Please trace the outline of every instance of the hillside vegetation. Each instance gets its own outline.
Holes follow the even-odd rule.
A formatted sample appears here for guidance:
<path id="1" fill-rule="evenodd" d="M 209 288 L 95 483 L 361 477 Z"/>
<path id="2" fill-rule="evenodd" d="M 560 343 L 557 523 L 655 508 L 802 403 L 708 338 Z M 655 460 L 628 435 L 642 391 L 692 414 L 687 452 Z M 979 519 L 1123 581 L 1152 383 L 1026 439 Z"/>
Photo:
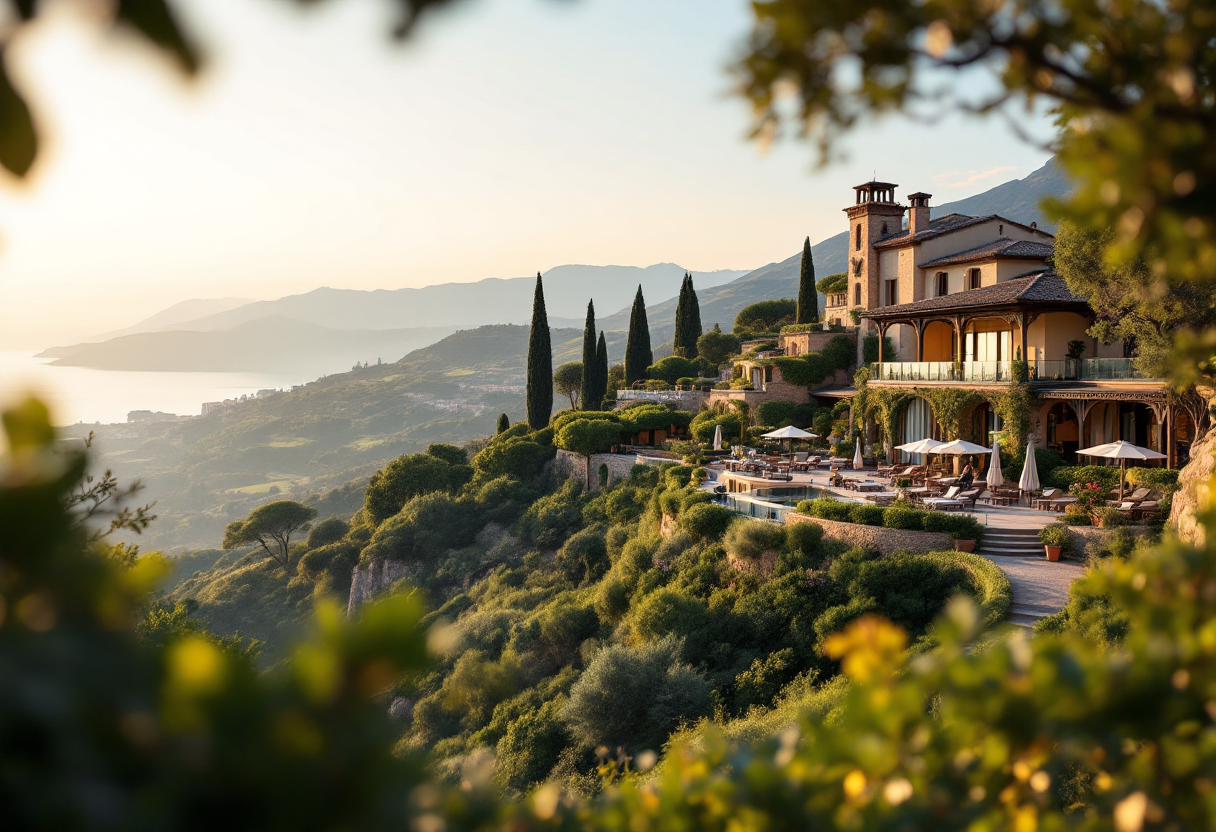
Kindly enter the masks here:
<path id="1" fill-rule="evenodd" d="M 401 747 L 428 751 L 442 775 L 458 780 L 467 759 L 487 748 L 495 753 L 499 786 L 518 792 L 553 775 L 577 791 L 594 788 L 598 748 L 631 755 L 662 748 L 671 732 L 702 719 L 770 721 L 762 715 L 775 705 L 787 721 L 794 701 L 836 696 L 838 665 L 823 654 L 822 641 L 866 613 L 881 612 L 919 637 L 951 596 L 963 591 L 986 603 L 993 590 L 962 555 L 894 556 L 827 543 L 813 522 L 784 527 L 734 517 L 697 486 L 702 474 L 688 465 L 636 466 L 629 477 L 589 496 L 579 481 L 554 474 L 554 437 L 584 416 L 571 410 L 537 433 L 518 425 L 492 438 L 470 459 L 462 449 L 443 445 L 398 459 L 371 478 L 363 505 L 349 524 L 332 521 L 293 548 L 294 568 L 282 570 L 257 550 L 227 556 L 176 585 L 170 599 L 188 602 L 211 631 L 259 638 L 265 661 L 277 661 L 284 642 L 300 631 L 314 599 L 348 594 L 353 568 L 376 569 L 389 560 L 399 565 L 396 593 L 421 593 L 433 611 L 427 620 L 446 628 L 450 645 L 436 670 L 403 683 L 395 692 L 407 714 Z M 627 435 L 641 424 L 681 416 L 654 404 L 596 417 Z"/>

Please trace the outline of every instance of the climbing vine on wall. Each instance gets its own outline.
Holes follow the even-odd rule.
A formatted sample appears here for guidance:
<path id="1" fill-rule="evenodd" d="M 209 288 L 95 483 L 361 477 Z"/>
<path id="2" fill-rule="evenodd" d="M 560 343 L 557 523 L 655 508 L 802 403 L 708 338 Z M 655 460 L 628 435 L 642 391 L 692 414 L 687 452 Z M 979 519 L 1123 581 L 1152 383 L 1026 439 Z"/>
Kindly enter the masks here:
<path id="1" fill-rule="evenodd" d="M 1041 403 L 1027 383 L 1012 383 L 1004 392 L 989 395 L 988 399 L 1002 422 L 1004 433 L 1002 443 L 1006 450 L 1013 451 L 1025 445 L 1031 429 L 1031 415 Z"/>
<path id="2" fill-rule="evenodd" d="M 985 400 L 985 397 L 973 391 L 959 388 L 930 388 L 920 390 L 919 394 L 929 402 L 934 417 L 942 429 L 943 433 L 948 440 L 959 439 L 961 436 L 965 414 L 975 405 Z"/>

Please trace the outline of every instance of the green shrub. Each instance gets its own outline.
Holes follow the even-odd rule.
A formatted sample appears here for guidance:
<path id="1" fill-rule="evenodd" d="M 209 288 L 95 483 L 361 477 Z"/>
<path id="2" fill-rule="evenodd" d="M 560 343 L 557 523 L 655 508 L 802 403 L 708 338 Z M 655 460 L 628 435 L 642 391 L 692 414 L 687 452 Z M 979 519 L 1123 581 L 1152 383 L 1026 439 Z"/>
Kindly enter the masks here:
<path id="1" fill-rule="evenodd" d="M 690 382 L 697 373 L 697 366 L 694 361 L 681 357 L 672 355 L 662 359 L 647 368 L 647 376 L 651 379 L 660 380 L 673 384 L 684 382 Z"/>
<path id="2" fill-rule="evenodd" d="M 313 549 L 335 543 L 345 537 L 350 528 L 349 522 L 336 517 L 332 517 L 318 523 L 310 530 L 307 540 L 308 549 Z"/>
<path id="3" fill-rule="evenodd" d="M 849 514 L 850 522 L 863 525 L 880 526 L 884 524 L 884 508 L 874 505 L 860 504 L 856 504 L 851 507 Z"/>
<path id="4" fill-rule="evenodd" d="M 1046 546 L 1055 546 L 1066 547 L 1070 544 L 1071 536 L 1065 527 L 1058 524 L 1054 524 L 1045 527 L 1040 530 L 1038 537 L 1040 542 Z"/>
<path id="5" fill-rule="evenodd" d="M 622 645 L 611 645 L 600 650 L 571 690 L 562 713 L 573 735 L 589 747 L 624 748 L 629 753 L 647 749 L 658 750 L 679 720 L 703 714 L 709 703 L 709 686 L 701 675 L 680 661 L 681 646 L 678 638 L 667 636 L 659 641 L 633 648 Z"/>
<path id="6" fill-rule="evenodd" d="M 565 700 L 561 698 L 544 703 L 540 709 L 526 712 L 510 722 L 504 735 L 496 745 L 495 778 L 509 789 L 520 791 L 543 780 L 556 763 L 559 756 L 570 742 L 570 736 L 561 715 Z"/>
<path id="7" fill-rule="evenodd" d="M 1090 559 L 1097 560 L 1113 557 L 1120 558 L 1128 558 L 1135 549 L 1137 544 L 1137 538 L 1131 531 L 1125 528 L 1117 528 L 1112 534 L 1103 536 L 1088 543 L 1086 547 L 1086 554 Z"/>
<path id="8" fill-rule="evenodd" d="M 1074 526 L 1088 526 L 1092 525 L 1092 517 L 1089 511 L 1081 510 L 1074 506 L 1069 506 L 1060 521 L 1067 525 Z"/>
<path id="9" fill-rule="evenodd" d="M 799 407 L 793 402 L 781 400 L 772 400 L 758 404 L 756 411 L 756 419 L 761 424 L 779 427 L 793 424 Z"/>
<path id="10" fill-rule="evenodd" d="M 1179 471 L 1174 469 L 1133 467 L 1126 471 L 1126 482 L 1141 486 L 1151 486 L 1156 491 L 1166 494 L 1177 492 Z"/>
<path id="11" fill-rule="evenodd" d="M 779 551 L 785 543 L 785 530 L 783 526 L 765 522 L 741 518 L 729 527 L 724 537 L 723 544 L 727 552 L 738 558 L 746 560 L 758 560 L 765 551 Z"/>
<path id="12" fill-rule="evenodd" d="M 697 539 L 706 540 L 717 540 L 724 534 L 735 518 L 734 514 L 728 509 L 723 506 L 710 503 L 702 503 L 693 506 L 681 514 L 680 525 L 688 534 Z"/>
<path id="13" fill-rule="evenodd" d="M 923 529 L 927 531 L 948 533 L 952 539 L 974 540 L 978 542 L 982 538 L 983 528 L 974 518 L 961 514 L 954 514 L 937 511 L 926 511 L 923 515 Z"/>
<path id="14" fill-rule="evenodd" d="M 610 565 L 602 527 L 593 527 L 578 531 L 570 537 L 557 553 L 556 562 L 570 580 L 577 583 L 588 584 L 598 580 L 608 569 Z"/>
<path id="15" fill-rule="evenodd" d="M 1071 488 L 1074 484 L 1082 484 L 1092 482 L 1097 482 L 1103 485 L 1108 489 L 1116 487 L 1119 481 L 1120 471 L 1117 467 L 1096 465 L 1084 465 L 1080 466 L 1060 466 L 1053 471 L 1050 476 L 1041 476 L 1041 481 L 1052 486 L 1065 489 Z"/>
<path id="16" fill-rule="evenodd" d="M 785 525 L 786 546 L 787 550 L 798 552 L 807 555 L 814 554 L 818 548 L 823 536 L 823 527 L 817 523 L 809 522 L 798 522 Z"/>
<path id="17" fill-rule="evenodd" d="M 693 466 L 681 464 L 667 467 L 663 471 L 663 479 L 669 488 L 682 488 L 689 485 L 693 468 Z"/>
<path id="18" fill-rule="evenodd" d="M 735 679 L 735 705 L 738 710 L 743 711 L 753 706 L 769 706 L 787 683 L 796 675 L 798 667 L 793 649 L 788 647 L 755 659 L 747 670 L 737 675 Z"/>
<path id="19" fill-rule="evenodd" d="M 923 516 L 924 512 L 916 509 L 900 507 L 889 507 L 883 512 L 882 525 L 888 528 L 907 530 L 923 530 Z"/>
<path id="20" fill-rule="evenodd" d="M 799 512 L 824 519 L 843 522 L 851 522 L 851 509 L 855 504 L 842 501 L 829 497 L 823 497 L 813 500 L 800 502 L 797 507 Z"/>
<path id="21" fill-rule="evenodd" d="M 685 660 L 695 665 L 710 644 L 713 621 L 706 605 L 703 601 L 675 589 L 662 588 L 648 594 L 630 612 L 627 619 L 628 629 L 639 642 L 654 642 L 673 635 L 679 638 L 683 644 L 682 655 Z"/>
<path id="22" fill-rule="evenodd" d="M 1112 528 L 1122 525 L 1124 521 L 1124 517 L 1116 508 L 1103 506 L 1092 509 L 1091 514 L 1096 520 L 1100 520 L 1104 528 Z"/>

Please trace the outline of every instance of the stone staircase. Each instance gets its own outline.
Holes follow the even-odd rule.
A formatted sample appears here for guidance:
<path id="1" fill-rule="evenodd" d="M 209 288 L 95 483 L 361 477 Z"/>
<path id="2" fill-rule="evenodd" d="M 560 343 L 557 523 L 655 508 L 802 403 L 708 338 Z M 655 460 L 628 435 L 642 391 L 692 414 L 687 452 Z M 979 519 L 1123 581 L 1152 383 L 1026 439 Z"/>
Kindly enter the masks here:
<path id="1" fill-rule="evenodd" d="M 1037 529 L 987 527 L 984 532 L 977 554 L 994 557 L 1004 556 L 1025 557 L 1031 556 L 1044 557 L 1044 546 L 1039 542 Z"/>
<path id="2" fill-rule="evenodd" d="M 1002 559 L 1033 560 L 1044 561 L 1044 546 L 1038 541 L 1038 529 L 987 527 L 977 554 L 992 558 L 999 566 Z M 1007 622 L 1021 627 L 1030 628 L 1039 620 L 1059 611 L 1059 607 L 1047 604 L 1019 601 L 1016 583 L 1014 597 Z"/>

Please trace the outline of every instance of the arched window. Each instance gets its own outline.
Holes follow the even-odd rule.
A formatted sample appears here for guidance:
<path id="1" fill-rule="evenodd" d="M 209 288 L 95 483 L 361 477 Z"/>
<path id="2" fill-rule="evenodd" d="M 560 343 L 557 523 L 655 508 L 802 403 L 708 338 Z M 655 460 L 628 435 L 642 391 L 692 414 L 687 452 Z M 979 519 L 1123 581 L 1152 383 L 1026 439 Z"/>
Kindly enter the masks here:
<path id="1" fill-rule="evenodd" d="M 948 272 L 938 272 L 936 276 L 936 296 L 944 296 L 949 293 L 948 286 Z"/>
<path id="2" fill-rule="evenodd" d="M 862 229 L 860 223 L 855 226 L 855 250 L 861 250 L 861 243 Z"/>
<path id="3" fill-rule="evenodd" d="M 862 301 L 861 296 L 861 284 L 855 284 L 855 290 L 854 294 L 855 296 L 854 305 L 861 305 Z"/>

